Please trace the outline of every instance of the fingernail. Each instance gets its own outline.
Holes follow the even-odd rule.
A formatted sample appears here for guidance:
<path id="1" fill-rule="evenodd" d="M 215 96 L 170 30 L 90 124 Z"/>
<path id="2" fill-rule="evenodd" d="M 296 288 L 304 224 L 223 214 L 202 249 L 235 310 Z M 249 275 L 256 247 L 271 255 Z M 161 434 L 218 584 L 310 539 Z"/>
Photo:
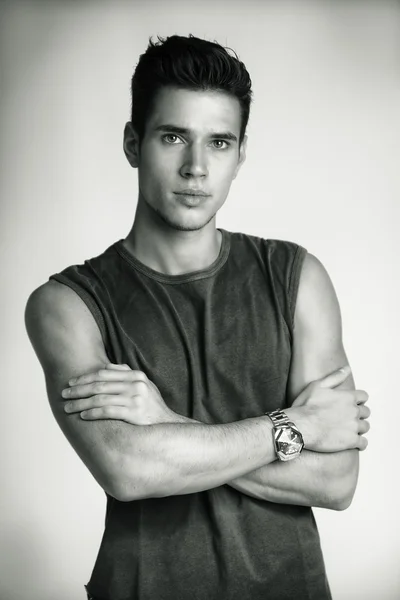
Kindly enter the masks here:
<path id="1" fill-rule="evenodd" d="M 350 373 L 351 371 L 351 367 L 348 365 L 346 365 L 346 366 L 339 369 L 340 372 L 345 373 Z"/>
<path id="2" fill-rule="evenodd" d="M 71 378 L 68 383 L 70 384 L 68 385 L 72 385 L 76 382 L 76 378 Z"/>

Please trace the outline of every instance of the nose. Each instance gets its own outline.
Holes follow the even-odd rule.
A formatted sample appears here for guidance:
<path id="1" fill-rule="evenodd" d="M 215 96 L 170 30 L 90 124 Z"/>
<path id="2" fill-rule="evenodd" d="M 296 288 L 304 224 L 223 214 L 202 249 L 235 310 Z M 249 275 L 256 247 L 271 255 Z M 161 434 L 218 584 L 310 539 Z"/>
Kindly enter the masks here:
<path id="1" fill-rule="evenodd" d="M 205 177 L 208 173 L 207 160 L 206 162 L 205 150 L 198 146 L 194 144 L 192 145 L 188 145 L 185 152 L 184 159 L 183 163 L 180 170 L 181 175 L 186 178 L 191 177 Z"/>

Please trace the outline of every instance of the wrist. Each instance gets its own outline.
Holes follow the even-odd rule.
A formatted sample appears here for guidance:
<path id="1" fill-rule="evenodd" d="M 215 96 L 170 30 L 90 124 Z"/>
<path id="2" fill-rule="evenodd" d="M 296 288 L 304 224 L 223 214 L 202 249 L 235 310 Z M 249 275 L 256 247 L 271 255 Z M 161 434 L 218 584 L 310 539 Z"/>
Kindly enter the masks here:
<path id="1" fill-rule="evenodd" d="M 179 414 L 172 411 L 171 412 L 171 416 L 169 421 L 167 422 L 178 424 L 185 424 L 202 423 L 202 422 Z"/>
<path id="2" fill-rule="evenodd" d="M 316 437 L 310 425 L 310 417 L 309 412 L 306 406 L 294 406 L 283 410 L 284 410 L 288 417 L 300 431 L 302 435 L 304 443 L 304 449 L 310 450 L 314 450 L 316 443 Z"/>

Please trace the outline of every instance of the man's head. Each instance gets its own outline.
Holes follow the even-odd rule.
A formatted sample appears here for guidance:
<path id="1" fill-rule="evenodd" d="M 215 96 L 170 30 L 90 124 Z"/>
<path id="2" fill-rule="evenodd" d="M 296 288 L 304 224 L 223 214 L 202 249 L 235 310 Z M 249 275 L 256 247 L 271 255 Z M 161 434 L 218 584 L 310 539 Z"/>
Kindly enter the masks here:
<path id="1" fill-rule="evenodd" d="M 124 148 L 130 164 L 139 168 L 139 201 L 144 201 L 165 223 L 174 228 L 188 230 L 199 229 L 208 223 L 225 201 L 232 182 L 245 158 L 246 138 L 245 133 L 248 121 L 252 94 L 250 77 L 243 63 L 220 45 L 191 36 L 183 37 L 175 35 L 155 43 L 150 42 L 146 52 L 141 56 L 132 79 L 132 108 L 131 121 L 125 125 Z M 202 190 L 209 195 L 198 202 L 180 196 L 179 192 L 186 189 Z"/>

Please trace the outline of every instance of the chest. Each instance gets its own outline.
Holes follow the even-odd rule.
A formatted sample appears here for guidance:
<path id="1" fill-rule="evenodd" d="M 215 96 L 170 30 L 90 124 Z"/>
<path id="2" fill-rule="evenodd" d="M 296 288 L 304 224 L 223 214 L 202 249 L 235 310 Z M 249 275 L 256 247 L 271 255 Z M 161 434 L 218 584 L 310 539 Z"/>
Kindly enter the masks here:
<path id="1" fill-rule="evenodd" d="M 117 306 L 116 326 L 124 331 L 114 352 L 120 361 L 144 372 L 156 384 L 168 406 L 177 413 L 209 423 L 223 423 L 259 415 L 268 410 L 284 406 L 291 352 L 290 340 L 277 302 L 267 282 L 262 277 L 244 275 L 232 285 L 223 278 L 193 282 L 176 286 L 168 286 L 153 282 L 135 286 L 129 301 Z"/>

